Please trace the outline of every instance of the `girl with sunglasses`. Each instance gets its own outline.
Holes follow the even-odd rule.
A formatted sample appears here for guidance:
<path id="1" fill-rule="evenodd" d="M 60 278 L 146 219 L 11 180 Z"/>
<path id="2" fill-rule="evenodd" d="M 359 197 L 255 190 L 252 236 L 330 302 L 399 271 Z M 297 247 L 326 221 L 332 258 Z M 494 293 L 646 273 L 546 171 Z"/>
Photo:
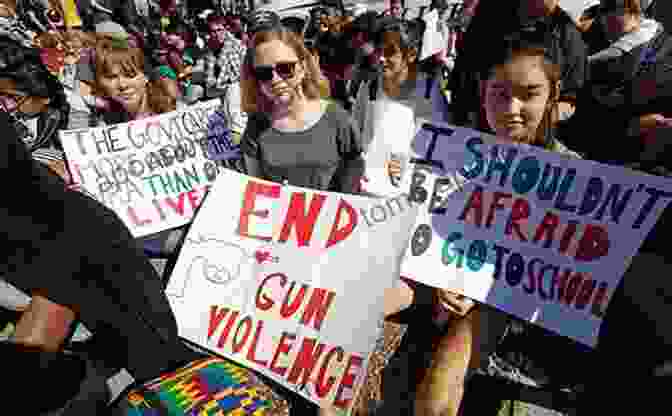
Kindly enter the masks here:
<path id="1" fill-rule="evenodd" d="M 320 74 L 314 59 L 304 46 L 304 41 L 288 30 L 280 30 L 260 32 L 254 35 L 244 71 L 253 76 L 243 80 L 242 87 L 243 101 L 251 104 L 255 111 L 249 115 L 248 123 L 242 139 L 242 148 L 248 174 L 273 181 L 322 190 L 349 193 L 356 193 L 363 170 L 362 150 L 359 135 L 347 112 L 336 104 L 321 100 L 319 86 Z"/>
<path id="2" fill-rule="evenodd" d="M 305 46 L 303 40 L 289 30 L 278 29 L 257 32 L 252 38 L 242 73 L 250 75 L 242 79 L 242 98 L 247 107 L 254 110 L 250 115 L 241 142 L 246 174 L 267 180 L 324 191 L 347 193 L 357 193 L 364 166 L 359 134 L 348 113 L 337 104 L 320 99 L 319 81 L 320 73 L 315 60 Z M 289 391 L 284 396 L 291 400 L 292 414 L 331 414 L 329 409 L 320 409 Z"/>

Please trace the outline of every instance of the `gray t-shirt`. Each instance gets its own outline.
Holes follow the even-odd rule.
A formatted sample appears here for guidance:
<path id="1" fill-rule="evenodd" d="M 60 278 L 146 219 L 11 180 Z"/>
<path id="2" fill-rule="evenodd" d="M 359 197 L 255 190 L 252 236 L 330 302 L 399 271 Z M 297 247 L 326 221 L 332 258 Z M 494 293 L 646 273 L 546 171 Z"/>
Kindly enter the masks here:
<path id="1" fill-rule="evenodd" d="M 359 180 L 363 173 L 362 145 L 359 134 L 349 114 L 337 104 L 330 104 L 319 120 L 309 124 L 306 129 L 299 131 L 283 131 L 273 128 L 269 118 L 265 114 L 255 113 L 250 115 L 241 143 L 242 152 L 257 163 L 262 178 L 271 181 L 320 190 L 348 193 L 357 193 L 359 189 Z"/>

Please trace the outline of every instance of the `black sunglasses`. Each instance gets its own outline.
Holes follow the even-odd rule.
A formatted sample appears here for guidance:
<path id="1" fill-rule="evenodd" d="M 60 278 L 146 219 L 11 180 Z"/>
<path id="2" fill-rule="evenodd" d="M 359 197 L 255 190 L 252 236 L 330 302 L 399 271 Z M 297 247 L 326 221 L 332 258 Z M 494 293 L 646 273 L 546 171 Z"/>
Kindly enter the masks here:
<path id="1" fill-rule="evenodd" d="M 296 68 L 298 61 L 294 61 L 292 62 L 280 62 L 273 65 L 262 65 L 254 66 L 254 72 L 255 78 L 259 81 L 271 81 L 273 78 L 273 74 L 276 73 L 280 77 L 286 80 L 294 76 Z"/>

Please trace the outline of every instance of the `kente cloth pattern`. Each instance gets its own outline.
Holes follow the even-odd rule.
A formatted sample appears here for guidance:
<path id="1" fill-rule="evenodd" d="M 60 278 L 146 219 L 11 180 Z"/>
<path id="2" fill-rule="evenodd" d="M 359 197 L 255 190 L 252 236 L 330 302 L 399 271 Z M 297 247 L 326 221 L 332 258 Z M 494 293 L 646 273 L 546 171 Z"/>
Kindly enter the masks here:
<path id="1" fill-rule="evenodd" d="M 122 414 L 126 416 L 259 416 L 289 416 L 289 405 L 255 376 L 250 370 L 219 358 L 207 358 L 192 363 L 176 371 L 169 373 L 130 391 L 121 403 Z"/>

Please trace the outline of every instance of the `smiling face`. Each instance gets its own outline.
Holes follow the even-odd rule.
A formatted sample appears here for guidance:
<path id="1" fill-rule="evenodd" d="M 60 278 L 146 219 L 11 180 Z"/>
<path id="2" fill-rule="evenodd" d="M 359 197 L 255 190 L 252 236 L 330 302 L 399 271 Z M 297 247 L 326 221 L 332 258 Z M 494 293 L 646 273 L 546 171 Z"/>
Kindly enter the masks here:
<path id="1" fill-rule="evenodd" d="M 489 79 L 485 81 L 483 104 L 486 112 L 488 124 L 499 137 L 507 138 L 515 142 L 533 143 L 537 136 L 537 132 L 544 116 L 548 110 L 552 93 L 551 82 L 544 67 L 543 58 L 539 56 L 517 55 L 505 64 L 496 66 Z"/>
<path id="2" fill-rule="evenodd" d="M 142 58 L 136 55 L 141 52 L 130 49 L 123 49 L 119 50 L 113 50 L 103 54 L 98 53 L 96 56 L 96 62 L 101 64 L 96 64 L 96 82 L 102 94 L 106 97 L 112 98 L 120 104 L 130 113 L 134 113 L 145 111 L 144 107 L 146 103 L 147 85 L 148 80 L 142 70 L 143 66 Z"/>

